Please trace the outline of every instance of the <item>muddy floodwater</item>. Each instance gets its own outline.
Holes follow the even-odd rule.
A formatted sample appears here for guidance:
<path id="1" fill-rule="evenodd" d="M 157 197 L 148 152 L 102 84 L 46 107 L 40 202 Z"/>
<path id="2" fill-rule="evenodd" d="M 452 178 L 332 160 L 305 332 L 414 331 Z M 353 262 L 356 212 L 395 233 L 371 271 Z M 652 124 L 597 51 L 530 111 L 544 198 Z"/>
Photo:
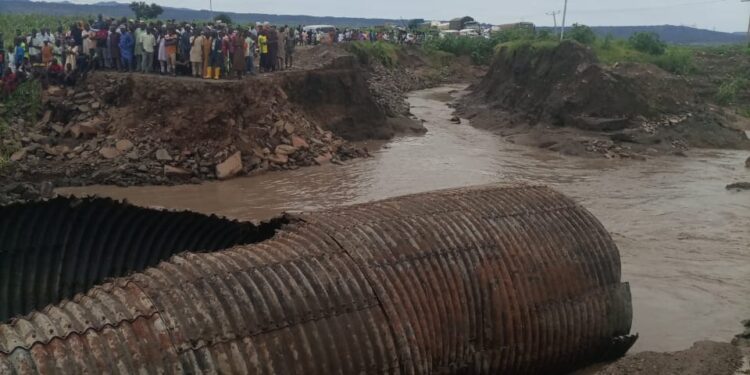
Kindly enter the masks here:
<path id="1" fill-rule="evenodd" d="M 646 161 L 627 161 L 565 157 L 546 151 L 515 145 L 490 132 L 473 128 L 465 121 L 460 125 L 449 122 L 452 110 L 445 104 L 460 86 L 451 86 L 412 93 L 410 100 L 413 114 L 426 121 L 427 135 L 399 137 L 372 152 L 374 157 L 349 162 L 342 166 L 328 165 L 192 186 L 122 188 L 103 186 L 61 189 L 59 193 L 90 194 L 127 199 L 134 204 L 193 210 L 241 219 L 264 219 L 286 210 L 311 210 L 437 189 L 495 182 L 524 181 L 551 185 L 571 196 L 594 213 L 611 232 L 622 253 L 624 280 L 631 282 L 634 308 L 634 328 L 641 336 L 633 351 L 671 351 L 685 349 L 695 341 L 706 339 L 728 341 L 741 329 L 740 320 L 750 318 L 750 192 L 725 191 L 725 184 L 750 179 L 750 171 L 743 166 L 747 153 L 731 151 L 691 151 L 689 157 L 661 157 Z"/>

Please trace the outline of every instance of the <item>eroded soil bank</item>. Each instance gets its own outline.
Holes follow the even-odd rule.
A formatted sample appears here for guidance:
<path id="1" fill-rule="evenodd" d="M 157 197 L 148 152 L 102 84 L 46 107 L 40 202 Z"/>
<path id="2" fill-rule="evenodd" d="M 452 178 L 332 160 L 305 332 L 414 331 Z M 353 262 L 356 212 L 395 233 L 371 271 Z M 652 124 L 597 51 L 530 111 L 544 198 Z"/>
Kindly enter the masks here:
<path id="1" fill-rule="evenodd" d="M 553 46 L 526 44 L 503 46 L 495 57 L 489 72 L 458 105 L 462 117 L 470 118 L 475 126 L 499 131 L 515 142 L 552 150 L 571 155 L 617 157 L 642 159 L 650 155 L 676 154 L 681 155 L 690 148 L 750 149 L 750 141 L 744 131 L 750 129 L 750 121 L 723 109 L 707 100 L 701 93 L 705 88 L 683 77 L 673 75 L 651 64 L 626 63 L 609 66 L 600 63 L 590 49 L 574 42 L 566 42 Z"/>
<path id="2" fill-rule="evenodd" d="M 343 47 L 318 46 L 299 50 L 296 69 L 239 80 L 214 80 L 134 74 L 94 73 L 74 88 L 49 87 L 42 92 L 43 117 L 37 123 L 29 123 L 20 118 L 10 119 L 9 143 L 17 150 L 0 174 L 0 202 L 27 200 L 50 195 L 52 187 L 104 184 L 121 186 L 196 183 L 208 180 L 220 180 L 272 170 L 286 170 L 367 156 L 367 149 L 352 146 L 349 141 L 386 140 L 397 134 L 425 132 L 422 124 L 412 119 L 404 92 L 455 79 L 463 79 L 465 75 L 447 73 L 465 70 L 457 58 L 437 62 L 430 60 L 417 50 L 403 49 L 397 65 L 386 67 L 376 60 L 362 62 Z"/>

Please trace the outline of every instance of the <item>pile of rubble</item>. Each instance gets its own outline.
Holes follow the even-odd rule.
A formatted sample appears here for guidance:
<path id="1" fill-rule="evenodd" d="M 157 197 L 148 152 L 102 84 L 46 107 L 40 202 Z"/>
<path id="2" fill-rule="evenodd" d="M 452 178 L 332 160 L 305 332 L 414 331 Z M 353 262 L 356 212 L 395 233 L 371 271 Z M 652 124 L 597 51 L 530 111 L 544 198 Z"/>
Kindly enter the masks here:
<path id="1" fill-rule="evenodd" d="M 373 64 L 367 79 L 368 86 L 377 104 L 388 116 L 392 117 L 405 116 L 409 115 L 409 106 L 406 96 L 407 92 L 426 87 L 426 82 L 412 72 L 402 68 L 396 67 L 388 69 L 381 64 Z"/>
<path id="2" fill-rule="evenodd" d="M 18 184 L 9 184 L 14 181 L 34 182 L 53 181 L 55 185 L 112 184 L 124 186 L 144 184 L 169 184 L 228 178 L 269 170 L 289 169 L 365 156 L 366 152 L 350 146 L 342 139 L 308 119 L 304 113 L 286 100 L 286 94 L 271 82 L 262 86 L 258 83 L 249 97 L 241 81 L 220 84 L 227 87 L 214 87 L 202 96 L 197 85 L 216 85 L 212 83 L 179 79 L 151 84 L 142 81 L 160 78 L 131 75 L 104 75 L 91 77 L 86 84 L 74 89 L 50 88 L 43 93 L 44 114 L 39 122 L 31 125 L 19 118 L 11 120 L 8 142 L 14 142 L 20 148 L 10 156 L 10 164 L 0 177 L 7 182 L 4 190 L 19 190 Z M 238 100 L 220 97 L 222 95 L 247 96 Z M 202 98 L 217 103 L 195 103 Z"/>

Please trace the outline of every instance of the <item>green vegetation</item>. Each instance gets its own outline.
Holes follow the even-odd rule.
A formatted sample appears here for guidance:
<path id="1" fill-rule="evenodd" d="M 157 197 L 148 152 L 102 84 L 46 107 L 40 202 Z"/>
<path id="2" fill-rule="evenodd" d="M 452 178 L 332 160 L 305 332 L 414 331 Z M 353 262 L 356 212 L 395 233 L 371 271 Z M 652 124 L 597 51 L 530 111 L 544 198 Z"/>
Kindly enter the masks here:
<path id="1" fill-rule="evenodd" d="M 637 33 L 628 40 L 616 39 L 610 35 L 604 38 L 598 38 L 589 26 L 574 24 L 566 33 L 566 40 L 574 40 L 582 44 L 590 46 L 601 62 L 607 64 L 613 64 L 621 62 L 651 63 L 675 74 L 687 75 L 695 71 L 693 59 L 694 52 L 691 48 L 672 45 L 668 45 L 659 39 L 658 35 L 650 33 Z M 558 44 L 557 37 L 546 31 L 535 32 L 525 28 L 515 28 L 493 34 L 489 39 L 485 38 L 454 36 L 450 36 L 428 40 L 424 45 L 426 49 L 448 52 L 458 56 L 470 56 L 475 64 L 481 65 L 488 64 L 499 46 L 507 47 L 512 49 L 522 45 L 530 45 L 536 49 L 553 48 Z"/>
<path id="2" fill-rule="evenodd" d="M 225 24 L 231 25 L 232 24 L 232 20 L 230 16 L 224 13 L 220 13 L 214 17 L 214 21 L 219 21 Z"/>
<path id="3" fill-rule="evenodd" d="M 480 65 L 489 63 L 493 54 L 494 48 L 497 43 L 494 39 L 489 39 L 477 37 L 449 36 L 441 38 L 434 38 L 426 42 L 423 47 L 429 50 L 434 50 L 452 53 L 457 56 L 469 56 L 475 64 Z"/>
<path id="4" fill-rule="evenodd" d="M 435 50 L 452 53 L 457 56 L 469 56 L 474 64 L 479 65 L 485 65 L 489 64 L 497 46 L 501 44 L 514 41 L 525 40 L 532 41 L 547 38 L 549 34 L 537 34 L 533 31 L 525 28 L 513 28 L 493 34 L 491 38 L 456 36 L 436 37 L 425 42 L 423 47 L 428 50 Z"/>
<path id="5" fill-rule="evenodd" d="M 604 40 L 597 41 L 592 47 L 599 60 L 603 63 L 608 64 L 627 62 L 650 63 L 658 66 L 667 71 L 677 74 L 685 75 L 694 72 L 693 52 L 690 48 L 673 45 L 665 46 L 664 52 L 660 54 L 651 54 L 643 52 L 635 48 L 631 41 L 604 38 Z"/>
<path id="6" fill-rule="evenodd" d="M 575 23 L 567 33 L 567 37 L 580 43 L 586 45 L 592 45 L 597 39 L 596 35 L 590 27 Z"/>
<path id="7" fill-rule="evenodd" d="M 42 89 L 40 81 L 33 81 L 27 81 L 19 85 L 15 92 L 0 102 L 0 169 L 6 164 L 9 157 L 12 153 L 18 150 L 19 145 L 2 141 L 10 139 L 8 135 L 9 130 L 6 118 L 21 117 L 28 123 L 33 123 L 38 119 L 42 109 L 41 95 Z"/>
<path id="8" fill-rule="evenodd" d="M 630 37 L 628 42 L 631 47 L 637 51 L 651 55 L 661 55 L 665 53 L 667 49 L 667 44 L 661 40 L 658 34 L 654 33 L 639 32 L 634 34 Z"/>
<path id="9" fill-rule="evenodd" d="M 133 1 L 128 7 L 134 12 L 136 18 L 141 19 L 155 19 L 163 13 L 163 9 L 158 5 L 154 3 L 150 4 L 150 5 L 142 1 L 140 2 Z"/>
<path id="10" fill-rule="evenodd" d="M 740 93 L 750 87 L 750 79 L 740 76 L 738 77 L 734 77 L 723 82 L 719 87 L 715 98 L 718 103 L 724 105 L 735 104 Z"/>
<path id="11" fill-rule="evenodd" d="M 374 43 L 368 42 L 353 42 L 346 44 L 346 49 L 357 57 L 361 63 L 366 64 L 370 63 L 370 61 L 378 61 L 387 67 L 394 67 L 398 62 L 398 50 L 399 46 L 385 42 L 379 41 Z"/>
<path id="12" fill-rule="evenodd" d="M 17 30 L 24 34 L 29 33 L 33 29 L 39 30 L 43 28 L 48 28 L 53 31 L 62 26 L 64 30 L 68 30 L 69 26 L 74 22 L 84 20 L 93 19 L 93 17 L 81 16 L 72 17 L 68 16 L 51 16 L 35 14 L 31 15 L 0 14 L 0 32 L 5 43 L 6 49 L 12 44 L 13 39 L 16 35 Z"/>

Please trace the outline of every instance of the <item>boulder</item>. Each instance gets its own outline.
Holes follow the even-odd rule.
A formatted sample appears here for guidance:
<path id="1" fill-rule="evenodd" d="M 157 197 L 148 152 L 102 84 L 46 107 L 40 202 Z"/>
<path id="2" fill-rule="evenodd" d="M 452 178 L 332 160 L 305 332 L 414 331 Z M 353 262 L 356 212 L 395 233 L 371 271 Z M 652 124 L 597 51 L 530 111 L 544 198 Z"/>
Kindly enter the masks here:
<path id="1" fill-rule="evenodd" d="M 103 147 L 99 150 L 99 154 L 106 159 L 112 159 L 117 157 L 121 154 L 119 150 L 113 147 Z"/>
<path id="2" fill-rule="evenodd" d="M 277 154 L 279 153 L 268 156 L 268 161 L 275 164 L 282 165 L 288 163 L 289 159 L 288 155 L 284 154 Z"/>
<path id="3" fill-rule="evenodd" d="M 46 110 L 41 120 L 39 121 L 38 126 L 43 126 L 47 124 L 50 120 L 52 115 L 52 111 L 48 110 Z"/>
<path id="4" fill-rule="evenodd" d="M 294 134 L 291 138 L 291 142 L 292 146 L 298 149 L 307 149 L 309 148 L 309 144 L 302 137 L 295 135 Z"/>
<path id="5" fill-rule="evenodd" d="M 315 162 L 322 165 L 323 164 L 330 162 L 332 158 L 332 154 L 330 153 L 327 153 L 320 155 L 315 158 Z"/>
<path id="6" fill-rule="evenodd" d="M 76 138 L 80 138 L 82 136 L 96 136 L 99 132 L 98 125 L 97 127 L 95 123 L 79 123 L 71 126 L 70 129 L 71 135 Z"/>
<path id="7" fill-rule="evenodd" d="M 155 154 L 156 159 L 160 161 L 170 161 L 173 159 L 172 158 L 168 151 L 162 148 L 156 151 Z"/>
<path id="8" fill-rule="evenodd" d="M 282 145 L 278 145 L 275 149 L 275 154 L 280 155 L 285 155 L 287 156 L 292 154 L 296 152 L 297 148 L 293 146 L 289 145 L 284 145 L 283 143 Z"/>
<path id="9" fill-rule="evenodd" d="M 750 168 L 750 158 L 749 156 L 745 162 L 745 166 L 748 168 Z"/>
<path id="10" fill-rule="evenodd" d="M 164 168 L 164 174 L 169 177 L 184 177 L 192 175 L 192 172 L 189 171 L 182 168 L 176 167 L 169 165 L 165 165 Z"/>
<path id="11" fill-rule="evenodd" d="M 241 152 L 237 151 L 223 162 L 216 165 L 216 175 L 218 179 L 227 179 L 236 176 L 243 168 L 241 156 Z"/>
<path id="12" fill-rule="evenodd" d="M 739 183 L 735 183 L 727 185 L 726 188 L 728 190 L 750 190 L 750 182 L 737 182 Z"/>
<path id="13" fill-rule="evenodd" d="M 55 146 L 45 145 L 43 148 L 44 152 L 49 155 L 58 156 L 63 155 L 70 152 L 71 151 L 69 147 L 64 145 L 59 145 Z"/>
<path id="14" fill-rule="evenodd" d="M 290 123 L 286 123 L 284 126 L 284 132 L 288 135 L 289 135 L 293 134 L 295 130 L 295 126 L 294 125 Z"/>
<path id="15" fill-rule="evenodd" d="M 126 139 L 121 139 L 123 140 L 118 140 L 115 145 L 115 147 L 118 151 L 123 152 L 127 152 L 131 150 L 134 146 L 134 145 L 131 141 Z"/>
<path id="16" fill-rule="evenodd" d="M 22 149 L 15 152 L 10 156 L 10 160 L 14 162 L 17 162 L 23 160 L 26 156 L 26 149 Z"/>

